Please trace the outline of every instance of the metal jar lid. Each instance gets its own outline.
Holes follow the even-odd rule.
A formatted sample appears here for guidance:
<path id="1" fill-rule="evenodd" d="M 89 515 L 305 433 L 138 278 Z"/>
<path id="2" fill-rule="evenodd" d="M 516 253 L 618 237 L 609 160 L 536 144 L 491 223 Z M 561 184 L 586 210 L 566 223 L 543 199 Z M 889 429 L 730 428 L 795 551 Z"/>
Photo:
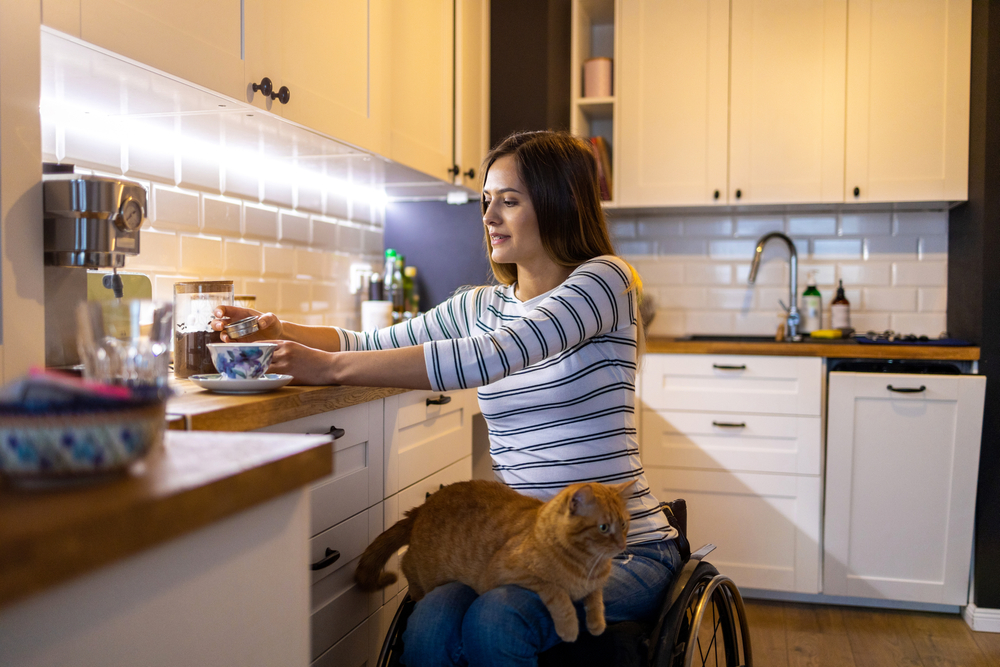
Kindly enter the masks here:
<path id="1" fill-rule="evenodd" d="M 230 323 L 224 327 L 225 334 L 231 339 L 236 339 L 241 338 L 256 332 L 259 330 L 258 319 L 256 316 L 252 316 Z"/>

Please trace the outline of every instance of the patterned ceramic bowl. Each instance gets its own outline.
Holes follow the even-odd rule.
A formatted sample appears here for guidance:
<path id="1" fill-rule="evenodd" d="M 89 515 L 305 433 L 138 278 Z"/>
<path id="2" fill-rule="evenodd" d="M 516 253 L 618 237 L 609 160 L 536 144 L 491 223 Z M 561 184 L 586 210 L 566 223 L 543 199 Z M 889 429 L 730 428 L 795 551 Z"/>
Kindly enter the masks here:
<path id="1" fill-rule="evenodd" d="M 158 401 L 107 410 L 56 412 L 38 412 L 5 410 L 0 415 L 0 472 L 16 482 L 50 480 L 122 471 L 161 442 L 165 421 L 165 402 Z"/>
<path id="2" fill-rule="evenodd" d="M 230 379 L 256 379 L 264 376 L 269 365 L 277 344 L 262 342 L 250 343 L 213 343 L 208 345 L 213 362 L 219 373 Z"/>

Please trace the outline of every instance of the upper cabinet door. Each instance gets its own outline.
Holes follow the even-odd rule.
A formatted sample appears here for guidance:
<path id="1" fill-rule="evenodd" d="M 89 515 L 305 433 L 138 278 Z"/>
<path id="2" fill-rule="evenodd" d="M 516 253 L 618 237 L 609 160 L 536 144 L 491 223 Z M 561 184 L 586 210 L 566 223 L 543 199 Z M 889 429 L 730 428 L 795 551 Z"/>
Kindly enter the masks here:
<path id="1" fill-rule="evenodd" d="M 619 63 L 614 64 L 618 98 L 618 166 L 616 200 L 623 206 L 727 204 L 727 132 L 729 61 L 729 2 L 725 0 L 692 3 L 686 0 L 631 0 L 619 3 Z"/>
<path id="2" fill-rule="evenodd" d="M 244 99 L 244 66 L 242 54 L 241 0 L 80 0 L 80 36 L 83 40 L 236 99 Z"/>
<path id="3" fill-rule="evenodd" d="M 967 200 L 971 27 L 971 0 L 850 0 L 849 25 L 845 201 L 867 201 Z"/>
<path id="4" fill-rule="evenodd" d="M 387 15 L 385 2 L 362 0 L 330 0 L 320 3 L 310 3 L 303 0 L 250 0 L 247 4 L 246 26 L 247 54 L 246 99 L 286 118 L 346 142 L 383 154 L 388 151 L 388 117 L 386 110 Z M 290 91 L 287 105 L 252 92 L 252 84 L 260 82 L 265 76 L 271 80 L 274 93 L 284 86 Z"/>
<path id="5" fill-rule="evenodd" d="M 455 112 L 455 160 L 461 172 L 460 177 L 456 182 L 474 189 L 478 187 L 481 163 L 489 147 L 489 19 L 489 0 L 456 0 L 456 9 Z"/>
<path id="6" fill-rule="evenodd" d="M 843 200 L 844 148 L 844 107 L 847 23 L 847 0 L 732 0 L 730 156 L 730 203 L 834 202 Z"/>
<path id="7" fill-rule="evenodd" d="M 453 165 L 453 122 L 454 118 L 453 43 L 454 0 L 391 0 L 391 56 L 390 75 L 391 129 L 389 158 L 442 180 L 453 180 L 449 170 Z"/>

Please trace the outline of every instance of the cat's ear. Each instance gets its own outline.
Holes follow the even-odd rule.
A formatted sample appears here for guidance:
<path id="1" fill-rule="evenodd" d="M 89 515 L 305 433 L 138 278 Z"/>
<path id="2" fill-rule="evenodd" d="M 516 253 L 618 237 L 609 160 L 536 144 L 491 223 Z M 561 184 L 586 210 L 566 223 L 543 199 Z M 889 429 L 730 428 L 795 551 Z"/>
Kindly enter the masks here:
<path id="1" fill-rule="evenodd" d="M 573 493 L 570 499 L 569 506 L 569 514 L 574 515 L 579 514 L 583 506 L 592 503 L 594 496 L 593 492 L 589 485 L 583 485 Z"/>
<path id="2" fill-rule="evenodd" d="M 623 483 L 615 485 L 611 485 L 611 488 L 626 501 L 630 498 L 633 492 L 634 488 L 637 484 L 638 480 L 634 479 Z"/>

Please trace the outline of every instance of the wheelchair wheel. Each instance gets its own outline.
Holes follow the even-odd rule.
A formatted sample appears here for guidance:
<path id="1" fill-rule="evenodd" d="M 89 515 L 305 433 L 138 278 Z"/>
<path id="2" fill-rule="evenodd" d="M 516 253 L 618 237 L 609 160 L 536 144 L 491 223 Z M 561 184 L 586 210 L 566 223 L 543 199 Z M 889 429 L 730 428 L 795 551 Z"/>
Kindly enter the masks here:
<path id="1" fill-rule="evenodd" d="M 662 649 L 652 662 L 657 667 L 720 667 L 752 667 L 749 635 L 742 599 L 733 581 L 721 574 L 709 563 L 701 562 L 681 594 L 666 616 L 663 626 L 666 636 L 661 638 Z"/>

